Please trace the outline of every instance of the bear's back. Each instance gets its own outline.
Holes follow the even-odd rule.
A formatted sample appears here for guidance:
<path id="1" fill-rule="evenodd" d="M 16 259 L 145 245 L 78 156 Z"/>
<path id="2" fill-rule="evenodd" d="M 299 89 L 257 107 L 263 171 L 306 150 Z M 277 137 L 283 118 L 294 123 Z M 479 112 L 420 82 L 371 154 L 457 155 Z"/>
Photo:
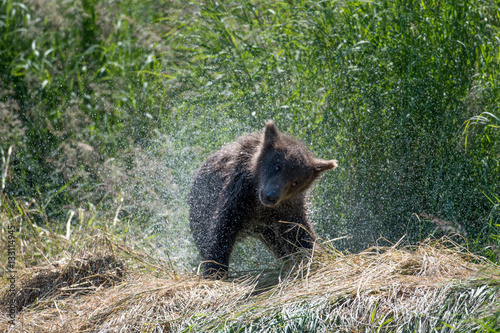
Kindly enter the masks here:
<path id="1" fill-rule="evenodd" d="M 201 167 L 196 172 L 189 196 L 188 202 L 190 207 L 190 225 L 193 235 L 203 257 L 206 240 L 204 238 L 208 230 L 207 229 L 217 213 L 224 195 L 232 194 L 237 195 L 236 191 L 248 191 L 248 188 L 227 188 L 232 178 L 239 174 L 245 177 L 252 177 L 252 157 L 258 149 L 262 139 L 262 133 L 253 133 L 248 135 L 239 137 L 236 141 L 225 146 L 208 157 Z M 254 193 L 246 192 L 245 194 L 250 196 Z"/>

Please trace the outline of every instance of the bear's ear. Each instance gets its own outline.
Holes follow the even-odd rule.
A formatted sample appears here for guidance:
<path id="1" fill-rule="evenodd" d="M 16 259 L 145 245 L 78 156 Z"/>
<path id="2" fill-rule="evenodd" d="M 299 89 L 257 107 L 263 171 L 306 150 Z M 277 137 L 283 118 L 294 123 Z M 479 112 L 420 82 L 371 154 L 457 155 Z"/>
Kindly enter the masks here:
<path id="1" fill-rule="evenodd" d="M 332 169 L 335 169 L 338 165 L 338 164 L 337 160 L 328 160 L 316 159 L 314 163 L 316 164 L 314 166 L 316 171 L 321 172 Z"/>
<path id="2" fill-rule="evenodd" d="M 277 141 L 279 133 L 277 128 L 274 122 L 272 121 L 268 121 L 265 126 L 264 129 L 264 146 L 271 146 Z"/>

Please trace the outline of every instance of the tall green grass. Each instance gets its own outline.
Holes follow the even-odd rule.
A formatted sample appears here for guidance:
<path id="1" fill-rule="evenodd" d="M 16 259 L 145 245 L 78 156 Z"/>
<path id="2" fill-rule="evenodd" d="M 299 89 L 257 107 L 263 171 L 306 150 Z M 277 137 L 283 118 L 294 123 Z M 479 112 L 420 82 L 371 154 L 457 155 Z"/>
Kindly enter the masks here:
<path id="1" fill-rule="evenodd" d="M 102 192 L 98 171 L 99 167 L 107 158 L 120 154 L 120 150 L 129 147 L 131 143 L 147 140 L 149 131 L 158 126 L 146 114 L 155 114 L 161 93 L 140 71 L 155 68 L 154 45 L 141 45 L 149 42 L 154 43 L 136 20 L 144 14 L 136 8 L 146 5 L 130 1 L 118 5 L 111 2 L 86 1 L 48 2 L 31 2 L 26 5 L 10 0 L 1 0 L 0 7 L 2 20 L 0 26 L 2 38 L 1 97 L 4 104 L 2 116 L 20 119 L 22 134 L 1 143 L 4 151 L 13 143 L 17 149 L 11 164 L 12 181 L 8 183 L 7 193 L 16 196 L 36 196 L 37 189 L 44 195 L 58 194 L 56 204 L 49 208 L 56 217 L 62 205 L 70 203 L 77 204 L 90 195 L 94 201 L 99 198 L 91 192 Z M 147 12 L 152 16 L 159 3 L 151 2 Z M 66 191 L 58 192 L 65 184 L 71 184 Z M 1 130 L 11 131 L 7 126 Z"/>
<path id="2" fill-rule="evenodd" d="M 323 238 L 347 236 L 333 245 L 358 251 L 382 237 L 393 243 L 406 234 L 409 242 L 416 242 L 431 234 L 439 237 L 443 228 L 420 215 L 424 213 L 447 223 L 448 230 L 460 231 L 477 249 L 498 246 L 500 164 L 499 149 L 500 132 L 496 126 L 499 115 L 499 12 L 496 5 L 486 1 L 234 1 L 194 3 L 132 0 L 123 2 L 82 0 L 54 2 L 34 1 L 24 4 L 11 0 L 0 0 L 0 105 L 3 163 L 6 196 L 42 200 L 49 220 L 63 227 L 70 209 L 97 206 L 113 215 L 120 204 L 119 218 L 144 226 L 148 235 L 168 233 L 167 247 L 184 248 L 189 236 L 185 201 L 192 173 L 208 154 L 243 133 L 261 129 L 265 120 L 273 118 L 281 130 L 301 138 L 319 157 L 339 159 L 340 168 L 323 176 L 312 195 L 311 218 Z M 7 166 L 8 147 L 15 148 Z M 248 258 L 248 253 L 243 250 L 240 259 Z M 494 259 L 496 249 L 488 254 Z"/>
<path id="3" fill-rule="evenodd" d="M 483 1 L 455 2 L 406 2 L 394 1 L 340 2 L 292 1 L 216 2 L 208 1 L 200 7 L 201 13 L 169 35 L 166 40 L 175 45 L 172 61 L 180 62 L 177 78 L 188 90 L 182 94 L 182 122 L 187 122 L 194 132 L 196 144 L 215 148 L 233 134 L 259 128 L 265 119 L 274 118 L 282 129 L 303 139 L 321 156 L 339 158 L 341 167 L 338 172 L 327 175 L 318 187 L 314 215 L 322 234 L 332 237 L 341 233 L 353 237 L 344 245 L 358 249 L 381 236 L 394 242 L 406 233 L 412 242 L 420 240 L 437 227 L 417 216 L 422 213 L 432 214 L 463 228 L 473 239 L 487 237 L 484 230 L 492 218 L 498 224 L 498 216 L 491 203 L 483 192 L 498 193 L 499 176 L 498 151 L 498 132 L 492 133 L 487 141 L 476 134 L 466 147 L 463 134 L 464 122 L 482 111 L 498 115 L 498 8 Z M 216 122 L 220 124 L 216 132 L 205 130 Z"/>

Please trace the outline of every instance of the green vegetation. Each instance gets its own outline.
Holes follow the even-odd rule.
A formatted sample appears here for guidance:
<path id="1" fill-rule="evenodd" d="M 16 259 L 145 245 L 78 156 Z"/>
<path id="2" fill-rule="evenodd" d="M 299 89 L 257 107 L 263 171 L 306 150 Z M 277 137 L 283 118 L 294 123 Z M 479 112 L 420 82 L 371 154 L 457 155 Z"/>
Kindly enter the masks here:
<path id="1" fill-rule="evenodd" d="M 188 235 L 186 198 L 192 174 L 207 155 L 241 134 L 261 129 L 266 119 L 274 119 L 281 130 L 302 139 L 320 158 L 338 158 L 340 167 L 324 176 L 312 192 L 311 217 L 319 234 L 337 248 L 359 251 L 377 242 L 383 246 L 405 237 L 404 242 L 414 244 L 427 238 L 459 233 L 453 240 L 499 264 L 500 253 L 500 11 L 495 1 L 384 1 L 216 1 L 194 2 L 151 0 L 110 1 L 106 0 L 0 0 L 0 143 L 1 161 L 0 218 L 3 227 L 13 224 L 19 227 L 18 242 L 29 245 L 21 260 L 27 267 L 75 247 L 78 239 L 56 240 L 53 235 L 65 235 L 68 227 L 92 234 L 92 229 L 104 229 L 126 242 L 135 241 L 157 257 L 170 257 L 172 265 L 192 271 L 196 266 L 196 253 Z M 235 250 L 235 267 L 239 272 L 258 268 L 264 254 L 259 245 L 249 242 Z M 498 314 L 491 314 L 476 324 L 498 330 Z M 296 325 L 313 325 L 317 317 L 287 321 Z M 238 323 L 228 331 L 246 331 Z M 271 317 L 255 324 L 265 325 Z"/>

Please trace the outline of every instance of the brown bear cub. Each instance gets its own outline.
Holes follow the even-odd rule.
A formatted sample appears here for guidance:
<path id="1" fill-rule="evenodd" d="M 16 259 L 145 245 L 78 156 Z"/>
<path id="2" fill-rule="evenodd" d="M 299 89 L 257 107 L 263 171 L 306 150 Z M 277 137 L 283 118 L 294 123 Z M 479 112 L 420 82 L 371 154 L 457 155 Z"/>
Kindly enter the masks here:
<path id="1" fill-rule="evenodd" d="M 191 231 L 203 261 L 201 267 L 203 277 L 222 278 L 226 276 L 231 252 L 236 241 L 245 236 L 257 236 L 279 258 L 292 254 L 302 248 L 311 249 L 316 237 L 311 224 L 307 221 L 305 195 L 307 190 L 323 171 L 336 168 L 337 161 L 316 159 L 301 142 L 279 132 L 273 121 L 266 123 L 264 131 L 240 137 L 234 142 L 213 153 L 197 171 L 191 189 L 189 198 Z"/>

